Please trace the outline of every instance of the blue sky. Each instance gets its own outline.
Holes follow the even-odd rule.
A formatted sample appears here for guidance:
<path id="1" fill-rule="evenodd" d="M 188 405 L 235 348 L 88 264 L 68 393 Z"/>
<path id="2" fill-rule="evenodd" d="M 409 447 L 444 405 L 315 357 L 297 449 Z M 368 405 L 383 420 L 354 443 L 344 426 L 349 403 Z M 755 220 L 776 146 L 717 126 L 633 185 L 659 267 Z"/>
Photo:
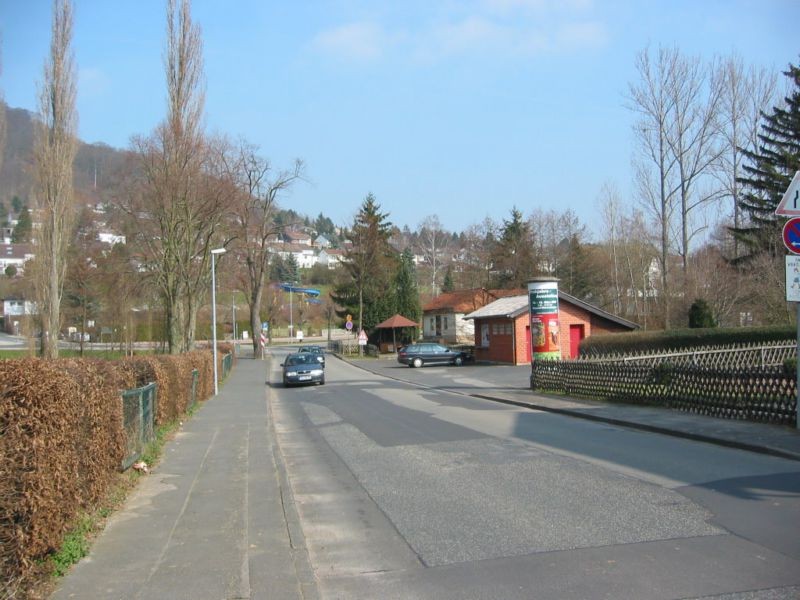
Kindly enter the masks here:
<path id="1" fill-rule="evenodd" d="M 193 18 L 202 27 L 207 88 L 206 111 L 207 130 L 245 138 L 259 146 L 276 167 L 288 166 L 296 156 L 306 161 L 309 182 L 298 185 L 282 204 L 314 217 L 322 212 L 342 226 L 350 222 L 365 195 L 371 191 L 395 224 L 413 229 L 427 216 L 436 215 L 447 229 L 462 230 L 488 216 L 502 221 L 514 205 L 527 215 L 534 209 L 574 210 L 594 235 L 601 229 L 597 198 L 603 182 L 614 182 L 628 201 L 631 187 L 632 115 L 624 106 L 629 82 L 635 81 L 634 58 L 644 47 L 677 46 L 683 53 L 708 58 L 735 52 L 747 63 L 780 71 L 800 57 L 800 0 L 660 0 L 438 0 L 311 0 L 295 2 L 272 0 L 193 0 Z M 165 88 L 162 63 L 165 23 L 164 0 L 75 0 L 74 50 L 79 73 L 78 104 L 80 138 L 126 148 L 132 135 L 149 134 L 165 113 Z M 49 0 L 0 0 L 3 63 L 0 85 L 9 106 L 36 110 L 36 91 L 48 49 L 52 6 Z"/>

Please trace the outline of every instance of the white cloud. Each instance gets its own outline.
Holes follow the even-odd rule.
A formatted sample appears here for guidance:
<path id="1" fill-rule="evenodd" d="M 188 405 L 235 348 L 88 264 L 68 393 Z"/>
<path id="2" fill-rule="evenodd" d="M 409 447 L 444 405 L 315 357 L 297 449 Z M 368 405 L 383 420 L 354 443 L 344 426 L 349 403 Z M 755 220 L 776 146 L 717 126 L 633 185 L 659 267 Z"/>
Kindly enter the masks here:
<path id="1" fill-rule="evenodd" d="M 312 42 L 313 47 L 326 54 L 332 54 L 344 59 L 368 62 L 378 60 L 383 56 L 387 41 L 385 32 L 378 24 L 366 22 L 358 22 L 344 25 L 318 34 Z"/>
<path id="2" fill-rule="evenodd" d="M 583 13 L 591 7 L 591 0 L 480 0 L 481 4 L 458 16 L 452 14 L 438 23 L 424 16 L 418 28 L 409 30 L 392 30 L 373 21 L 354 22 L 319 33 L 311 44 L 317 52 L 355 62 L 377 62 L 391 52 L 398 51 L 404 56 L 426 63 L 479 54 L 503 59 L 530 58 L 546 53 L 572 52 L 602 47 L 608 42 L 609 34 L 603 22 L 579 17 L 576 13 Z M 543 14 L 516 14 L 518 11 L 541 10 Z"/>
<path id="3" fill-rule="evenodd" d="M 608 41 L 609 35 L 604 25 L 597 22 L 583 22 L 581 23 L 568 23 L 561 26 L 555 34 L 555 41 L 558 49 L 575 50 L 579 50 L 585 48 L 594 48 L 604 46 Z"/>

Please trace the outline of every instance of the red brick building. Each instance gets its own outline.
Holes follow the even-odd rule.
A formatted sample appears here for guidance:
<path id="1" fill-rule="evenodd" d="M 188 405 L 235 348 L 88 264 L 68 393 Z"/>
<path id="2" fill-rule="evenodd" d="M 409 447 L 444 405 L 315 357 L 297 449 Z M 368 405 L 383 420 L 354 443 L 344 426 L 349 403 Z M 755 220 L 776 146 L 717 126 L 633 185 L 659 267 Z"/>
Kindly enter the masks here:
<path id="1" fill-rule="evenodd" d="M 475 323 L 475 359 L 479 360 L 519 365 L 531 363 L 530 323 L 529 318 L 529 299 L 527 294 L 499 299 L 463 317 Z M 559 344 L 562 358 L 575 358 L 578 354 L 578 346 L 581 340 L 593 334 L 618 333 L 635 330 L 639 325 L 600 309 L 559 290 L 559 325 L 560 329 Z"/>

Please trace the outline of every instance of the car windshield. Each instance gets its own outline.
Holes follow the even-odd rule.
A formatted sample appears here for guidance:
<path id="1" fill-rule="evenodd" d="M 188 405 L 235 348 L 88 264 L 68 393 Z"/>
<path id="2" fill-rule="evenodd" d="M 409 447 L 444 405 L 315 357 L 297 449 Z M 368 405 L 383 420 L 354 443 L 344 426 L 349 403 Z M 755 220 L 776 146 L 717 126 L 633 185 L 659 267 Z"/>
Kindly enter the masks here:
<path id="1" fill-rule="evenodd" d="M 292 355 L 287 358 L 286 363 L 287 366 L 295 366 L 307 364 L 316 362 L 312 356 L 308 355 L 300 354 Z"/>

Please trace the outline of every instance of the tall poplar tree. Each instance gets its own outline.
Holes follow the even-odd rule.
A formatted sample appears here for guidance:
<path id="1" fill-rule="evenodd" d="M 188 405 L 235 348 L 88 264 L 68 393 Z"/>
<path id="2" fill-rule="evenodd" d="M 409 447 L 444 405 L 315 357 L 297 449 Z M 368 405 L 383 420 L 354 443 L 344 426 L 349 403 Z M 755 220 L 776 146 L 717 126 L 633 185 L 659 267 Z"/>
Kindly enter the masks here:
<path id="1" fill-rule="evenodd" d="M 38 198 L 42 216 L 41 225 L 37 232 L 38 242 L 37 259 L 34 280 L 43 333 L 41 351 L 44 358 L 57 358 L 61 314 L 60 309 L 65 278 L 67 249 L 75 216 L 72 185 L 73 163 L 76 151 L 76 78 L 73 54 L 71 47 L 73 28 L 72 6 L 69 0 L 55 0 L 53 7 L 53 17 L 50 53 L 44 69 L 44 77 L 39 96 L 40 113 L 36 128 L 34 148 L 35 168 Z"/>

